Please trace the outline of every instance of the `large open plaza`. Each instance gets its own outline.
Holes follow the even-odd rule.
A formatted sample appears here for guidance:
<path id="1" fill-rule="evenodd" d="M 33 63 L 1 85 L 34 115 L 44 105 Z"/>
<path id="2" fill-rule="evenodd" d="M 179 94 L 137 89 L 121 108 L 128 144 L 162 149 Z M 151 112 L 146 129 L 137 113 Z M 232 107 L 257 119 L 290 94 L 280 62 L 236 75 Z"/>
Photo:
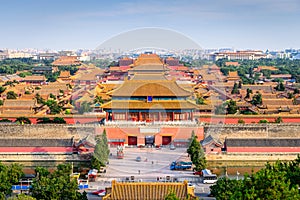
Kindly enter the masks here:
<path id="1" fill-rule="evenodd" d="M 160 149 L 154 148 L 128 148 L 130 147 L 124 149 L 124 159 L 117 159 L 117 148 L 110 148 L 112 154 L 109 159 L 109 163 L 106 169 L 106 173 L 102 173 L 101 176 L 96 179 L 96 182 L 90 182 L 88 191 L 91 192 L 100 189 L 104 189 L 111 186 L 111 180 L 117 180 L 118 182 L 127 181 L 145 182 L 168 181 L 177 181 L 182 182 L 186 179 L 190 183 L 195 186 L 195 194 L 198 196 L 206 196 L 210 192 L 209 188 L 210 184 L 202 184 L 200 176 L 194 175 L 192 170 L 170 170 L 169 168 L 172 161 L 190 161 L 187 153 L 186 152 L 186 148 L 178 148 L 171 150 L 168 146 Z M 89 199 L 96 199 L 95 195 L 89 194 Z M 141 157 L 141 161 L 137 161 L 137 157 Z M 170 179 L 171 180 L 167 180 L 169 175 Z"/>

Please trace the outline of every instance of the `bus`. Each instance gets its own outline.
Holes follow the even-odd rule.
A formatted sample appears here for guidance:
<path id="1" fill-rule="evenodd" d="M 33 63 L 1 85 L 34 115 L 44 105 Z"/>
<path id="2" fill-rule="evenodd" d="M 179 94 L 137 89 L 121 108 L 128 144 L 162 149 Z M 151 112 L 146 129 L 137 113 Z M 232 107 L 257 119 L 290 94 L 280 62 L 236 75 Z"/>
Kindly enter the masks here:
<path id="1" fill-rule="evenodd" d="M 208 174 L 210 175 L 204 174 L 203 177 L 203 183 L 206 184 L 213 184 L 217 182 L 217 175 L 215 174 Z"/>

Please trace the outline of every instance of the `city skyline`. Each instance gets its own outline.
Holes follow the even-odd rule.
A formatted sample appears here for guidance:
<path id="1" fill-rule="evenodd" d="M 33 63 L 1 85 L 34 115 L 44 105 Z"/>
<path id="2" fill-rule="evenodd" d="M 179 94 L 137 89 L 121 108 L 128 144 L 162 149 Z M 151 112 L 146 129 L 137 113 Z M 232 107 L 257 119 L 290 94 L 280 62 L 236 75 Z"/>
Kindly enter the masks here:
<path id="1" fill-rule="evenodd" d="M 228 47 L 238 49 L 282 50 L 288 48 L 300 48 L 300 41 L 295 39 L 300 32 L 298 20 L 300 16 L 300 3 L 296 0 L 265 0 L 239 1 L 235 0 L 223 1 L 219 0 L 209 1 L 198 0 L 186 2 L 178 1 L 119 1 L 111 2 L 88 0 L 90 1 L 43 1 L 30 0 L 26 1 L 3 2 L 0 11 L 0 16 L 2 20 L 3 31 L 0 41 L 0 48 L 19 49 L 25 48 L 76 49 L 94 49 L 114 36 L 133 30 L 151 27 L 175 31 L 191 39 L 204 49 Z"/>

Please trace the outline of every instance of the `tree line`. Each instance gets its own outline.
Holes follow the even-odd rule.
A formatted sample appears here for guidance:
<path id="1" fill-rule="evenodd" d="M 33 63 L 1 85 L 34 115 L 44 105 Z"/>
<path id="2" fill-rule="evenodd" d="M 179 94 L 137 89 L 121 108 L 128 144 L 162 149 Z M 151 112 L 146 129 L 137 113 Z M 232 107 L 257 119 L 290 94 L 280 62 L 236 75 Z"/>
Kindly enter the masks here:
<path id="1" fill-rule="evenodd" d="M 296 60 L 286 59 L 276 58 L 278 59 L 268 59 L 248 60 L 235 60 L 238 61 L 240 65 L 240 66 L 227 66 L 226 67 L 225 62 L 229 61 L 226 59 L 222 59 L 215 61 L 216 65 L 220 67 L 222 72 L 224 75 L 228 75 L 229 70 L 230 71 L 237 71 L 243 82 L 243 84 L 253 84 L 255 80 L 257 80 L 259 76 L 259 73 L 254 73 L 253 70 L 255 67 L 262 66 L 273 66 L 277 68 L 279 70 L 274 71 L 266 70 L 262 70 L 263 75 L 269 78 L 271 74 L 291 74 L 294 79 L 299 83 L 300 81 L 300 60 Z M 249 76 L 245 75 L 248 74 Z"/>
<path id="2" fill-rule="evenodd" d="M 22 166 L 18 164 L 4 165 L 0 163 L 0 200 L 9 199 L 33 199 L 56 200 L 62 199 L 71 200 L 87 200 L 86 194 L 85 192 L 81 193 L 78 191 L 78 187 L 77 180 L 69 177 L 72 172 L 72 166 L 69 164 L 60 164 L 54 172 L 50 173 L 46 168 L 42 167 L 36 167 L 35 172 L 35 177 L 31 185 L 30 191 L 30 195 L 26 197 L 22 196 L 14 198 L 8 198 L 12 193 L 12 185 L 19 185 L 19 179 L 23 177 L 24 175 L 22 168 Z"/>
<path id="3" fill-rule="evenodd" d="M 237 200 L 250 200 L 263 199 L 267 200 L 282 199 L 300 199 L 299 187 L 300 183 L 300 155 L 296 160 L 288 162 L 278 161 L 274 164 L 267 163 L 265 167 L 256 173 L 250 175 L 246 174 L 243 179 L 239 180 L 233 179 L 229 179 L 226 177 L 222 178 L 217 181 L 216 185 L 211 186 L 211 194 L 219 200 L 228 200 L 232 199 Z"/>

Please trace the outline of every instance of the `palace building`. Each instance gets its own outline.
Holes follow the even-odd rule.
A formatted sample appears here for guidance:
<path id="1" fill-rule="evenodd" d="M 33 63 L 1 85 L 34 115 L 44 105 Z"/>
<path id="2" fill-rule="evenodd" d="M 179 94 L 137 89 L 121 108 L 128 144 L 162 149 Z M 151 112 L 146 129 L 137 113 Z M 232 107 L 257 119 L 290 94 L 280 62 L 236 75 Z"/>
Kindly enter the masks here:
<path id="1" fill-rule="evenodd" d="M 133 65 L 129 71 L 127 76 L 122 85 L 106 94 L 111 96 L 111 100 L 100 107 L 106 112 L 106 131 L 110 145 L 128 145 L 132 146 L 141 145 L 167 145 L 171 143 L 176 144 L 180 146 L 188 144 L 188 140 L 193 132 L 197 135 L 199 140 L 203 139 L 203 131 L 197 125 L 194 118 L 194 113 L 199 110 L 199 106 L 191 101 L 193 95 L 192 91 L 187 90 L 181 87 L 177 84 L 176 80 L 168 75 L 168 69 L 163 60 L 155 54 L 141 54 L 133 63 Z M 172 129 L 168 128 L 172 125 Z"/>
<path id="2" fill-rule="evenodd" d="M 132 69 L 133 75 L 128 78 L 120 87 L 110 92 L 112 100 L 102 106 L 103 110 L 106 111 L 106 121 L 141 121 L 150 122 L 173 121 L 194 121 L 193 114 L 198 107 L 197 105 L 189 101 L 188 99 L 192 94 L 192 92 L 185 90 L 178 85 L 174 79 L 170 80 L 167 80 L 166 76 L 166 70 L 165 66 L 158 56 L 154 54 L 146 55 L 148 54 L 143 54 L 134 62 L 137 66 Z"/>

